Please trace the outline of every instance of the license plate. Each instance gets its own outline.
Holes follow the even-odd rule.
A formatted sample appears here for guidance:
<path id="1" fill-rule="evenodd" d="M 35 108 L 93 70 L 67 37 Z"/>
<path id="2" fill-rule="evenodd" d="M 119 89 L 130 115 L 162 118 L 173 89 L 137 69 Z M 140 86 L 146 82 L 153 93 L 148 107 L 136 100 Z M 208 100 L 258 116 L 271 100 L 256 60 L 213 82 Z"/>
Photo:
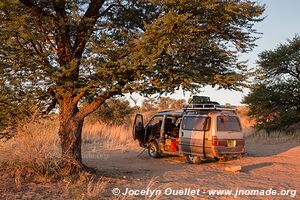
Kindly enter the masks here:
<path id="1" fill-rule="evenodd" d="M 236 145 L 236 140 L 227 140 L 227 146 L 230 147 L 235 147 Z"/>

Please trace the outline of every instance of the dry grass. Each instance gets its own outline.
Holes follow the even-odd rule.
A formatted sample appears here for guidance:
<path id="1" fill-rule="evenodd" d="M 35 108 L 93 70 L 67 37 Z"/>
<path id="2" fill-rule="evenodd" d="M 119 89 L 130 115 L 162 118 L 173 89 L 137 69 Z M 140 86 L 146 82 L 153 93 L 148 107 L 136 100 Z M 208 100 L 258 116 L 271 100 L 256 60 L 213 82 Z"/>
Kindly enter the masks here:
<path id="1" fill-rule="evenodd" d="M 294 131 L 275 131 L 268 133 L 267 132 L 263 130 L 259 131 L 255 130 L 253 127 L 256 123 L 254 119 L 250 119 L 248 115 L 248 108 L 243 106 L 239 106 L 241 107 L 237 107 L 237 113 L 240 119 L 243 129 L 244 135 L 248 143 L 252 143 L 264 141 L 266 143 L 272 144 L 288 142 L 294 141 L 295 142 L 299 142 L 300 140 L 300 127 L 299 125 L 295 127 L 294 126 Z"/>
<path id="2" fill-rule="evenodd" d="M 53 161 L 59 159 L 60 155 L 60 144 L 58 134 L 58 121 L 54 120 L 41 120 L 38 122 L 31 122 L 18 127 L 16 136 L 8 141 L 0 141 L 1 162 L 9 166 L 22 164 L 23 167 L 25 163 L 34 163 L 40 168 L 42 165 L 45 169 L 47 167 L 44 161 L 49 160 Z M 130 128 L 123 126 L 110 126 L 105 124 L 97 123 L 95 124 L 85 124 L 83 130 L 83 154 L 91 152 L 96 152 L 98 153 L 104 150 L 119 150 L 124 151 L 136 147 L 136 143 L 133 143 Z"/>
<path id="3" fill-rule="evenodd" d="M 259 131 L 255 131 L 253 128 L 249 128 L 244 130 L 245 135 L 246 139 L 247 142 L 254 143 L 263 141 L 266 143 L 270 144 L 274 144 L 290 142 L 300 142 L 300 131 L 299 129 L 289 133 L 281 131 L 276 131 L 268 133 L 267 132 L 263 130 Z"/>
<path id="4" fill-rule="evenodd" d="M 16 182 L 17 186 L 21 181 L 22 178 L 31 177 L 33 174 L 36 181 L 40 181 L 47 180 L 49 176 L 56 173 L 55 169 L 58 164 L 58 160 L 60 153 L 58 146 L 58 136 L 52 133 L 53 131 L 57 131 L 55 124 L 46 121 L 42 121 L 38 123 L 29 123 L 22 126 L 17 127 L 17 133 L 14 138 L 4 142 L 0 142 L 1 162 L 1 166 L 0 170 L 7 172 L 4 174 L 15 177 Z"/>
<path id="5" fill-rule="evenodd" d="M 59 158 L 60 154 L 60 141 L 57 133 L 59 124 L 57 120 L 39 120 L 41 121 L 23 124 L 17 128 L 17 133 L 14 138 L 7 141 L 0 141 L 1 161 L 26 161 L 30 162 L 35 161 L 48 159 Z M 131 148 L 135 148 L 136 146 L 132 139 L 131 128 L 124 126 L 112 126 L 101 123 L 97 123 L 93 124 L 85 124 L 83 128 L 83 148 L 86 150 L 125 150 Z"/>
<path id="6" fill-rule="evenodd" d="M 79 176 L 75 181 L 71 179 L 67 178 L 66 178 L 62 181 L 61 182 L 64 197 L 71 197 L 74 199 L 99 199 L 103 194 L 104 193 L 108 183 L 108 181 L 104 180 L 101 178 L 97 178 L 87 173 L 81 173 Z"/>
<path id="7" fill-rule="evenodd" d="M 298 142 L 300 141 L 300 131 L 299 126 L 293 131 L 285 131 L 287 132 L 281 131 L 275 131 L 268 133 L 267 132 L 263 130 L 259 131 L 255 130 L 253 127 L 256 123 L 254 119 L 250 119 L 248 115 L 247 115 L 249 111 L 247 107 L 242 106 L 238 106 L 240 107 L 237 107 L 237 113 L 240 119 L 243 128 L 243 132 L 246 139 L 248 143 L 252 143 L 264 141 L 266 143 L 272 144 L 279 143 L 289 142 L 293 141 Z"/>
<path id="8" fill-rule="evenodd" d="M 9 180 L 15 186 L 9 189 L 11 191 L 18 191 L 28 187 L 28 183 L 32 182 L 36 184 L 41 183 L 43 184 L 55 182 L 61 186 L 55 188 L 57 193 L 62 193 L 63 196 L 81 199 L 93 199 L 99 197 L 103 192 L 106 186 L 107 182 L 86 173 L 80 174 L 79 177 L 68 177 L 68 171 L 60 169 L 59 161 L 60 157 L 60 144 L 58 134 L 58 122 L 55 120 L 40 120 L 42 121 L 28 123 L 21 126 L 17 127 L 17 133 L 15 137 L 7 141 L 0 141 L 0 152 L 1 156 L 0 165 L 0 180 Z M 98 123 L 96 124 L 85 124 L 83 131 L 83 158 L 88 158 L 100 156 L 103 149 L 110 150 L 124 150 L 136 147 L 132 144 L 131 133 L 128 128 L 121 126 L 110 126 Z M 6 182 L 0 181 L 0 188 L 5 189 Z"/>
<path id="9" fill-rule="evenodd" d="M 18 132 L 15 137 L 5 142 L 0 141 L 0 194 L 6 191 L 11 191 L 11 195 L 15 195 L 16 190 L 23 194 L 29 187 L 28 183 L 34 183 L 36 188 L 49 184 L 52 189 L 56 191 L 58 197 L 62 198 L 69 197 L 79 199 L 97 199 L 104 193 L 108 186 L 107 180 L 100 179 L 86 173 L 82 173 L 76 179 L 67 176 L 59 170 L 60 146 L 59 138 L 57 134 L 58 128 L 58 120 L 40 120 L 42 121 L 24 124 L 17 128 Z M 102 151 L 125 151 L 137 148 L 137 142 L 133 142 L 130 127 L 122 126 L 110 126 L 100 123 L 93 124 L 85 124 L 83 130 L 83 159 L 96 158 L 103 155 Z M 248 142 L 264 141 L 273 143 L 275 142 L 300 141 L 300 131 L 288 135 L 282 132 L 274 132 L 269 135 L 265 132 L 256 132 L 251 128 L 244 128 L 246 138 Z M 149 182 L 149 187 L 154 187 L 155 179 Z M 43 188 L 35 194 L 46 192 Z M 53 188 L 53 180 L 58 186 Z M 245 117 L 243 121 L 247 122 L 247 118 Z M 7 185 L 12 188 L 7 189 Z"/>
<path id="10" fill-rule="evenodd" d="M 132 137 L 131 128 L 122 125 L 120 126 L 113 126 L 101 123 L 97 122 L 99 123 L 91 124 L 85 124 L 83 128 L 83 143 L 86 149 L 87 148 L 88 148 L 93 151 L 102 150 L 119 150 L 124 151 L 136 147 L 136 143 L 132 141 Z"/>

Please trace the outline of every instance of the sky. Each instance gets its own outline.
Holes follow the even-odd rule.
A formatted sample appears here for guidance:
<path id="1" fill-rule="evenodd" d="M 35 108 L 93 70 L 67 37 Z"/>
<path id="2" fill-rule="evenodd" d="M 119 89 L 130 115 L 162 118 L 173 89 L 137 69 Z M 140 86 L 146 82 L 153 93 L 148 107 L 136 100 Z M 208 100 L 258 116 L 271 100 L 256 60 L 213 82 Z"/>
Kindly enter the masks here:
<path id="1" fill-rule="evenodd" d="M 260 52 L 276 48 L 280 43 L 286 43 L 287 39 L 292 39 L 296 34 L 300 34 L 300 10 L 299 12 L 300 4 L 300 0 L 260 0 L 256 2 L 266 5 L 266 9 L 263 15 L 266 18 L 261 22 L 257 23 L 254 27 L 258 32 L 262 33 L 261 38 L 256 41 L 257 47 L 255 47 L 253 51 L 243 55 L 239 58 L 242 60 L 248 60 L 248 65 L 250 69 L 256 66 L 256 61 Z M 242 92 L 226 90 L 218 90 L 210 87 L 206 87 L 201 89 L 201 93 L 196 95 L 210 96 L 211 100 L 216 101 L 222 104 L 229 103 L 232 105 L 240 105 L 243 98 L 249 91 L 248 89 L 244 89 Z M 191 93 L 187 92 L 183 93 L 184 92 L 180 90 L 171 95 L 166 96 L 177 99 L 187 99 L 191 97 Z M 137 100 L 139 105 L 144 98 L 137 94 L 132 94 L 132 98 Z M 130 95 L 126 95 L 126 98 L 130 100 Z"/>

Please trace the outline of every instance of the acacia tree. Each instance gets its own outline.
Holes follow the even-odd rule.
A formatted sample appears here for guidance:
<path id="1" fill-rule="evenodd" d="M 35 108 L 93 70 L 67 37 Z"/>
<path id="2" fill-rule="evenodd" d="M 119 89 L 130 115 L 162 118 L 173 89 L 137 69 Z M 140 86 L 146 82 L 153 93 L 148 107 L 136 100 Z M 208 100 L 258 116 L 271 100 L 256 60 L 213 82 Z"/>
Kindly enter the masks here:
<path id="1" fill-rule="evenodd" d="M 254 45 L 256 30 L 252 28 L 254 23 L 259 21 L 265 7 L 249 0 L 98 0 L 52 0 L 48 1 L 38 0 L 5 0 L 0 3 L 1 30 L 0 35 L 0 52 L 1 64 L 5 72 L 1 77 L 5 85 L 10 85 L 12 80 L 21 80 L 22 84 L 26 86 L 25 92 L 29 92 L 34 88 L 38 88 L 48 92 L 53 100 L 48 110 L 58 103 L 60 124 L 59 133 L 62 150 L 62 157 L 70 159 L 75 162 L 81 164 L 81 132 L 85 117 L 94 111 L 109 98 L 127 93 L 138 92 L 142 94 L 163 93 L 173 92 L 180 87 L 186 90 L 195 90 L 206 85 L 218 86 L 223 88 L 236 89 L 242 84 L 244 64 L 237 62 L 237 53 L 250 51 Z M 78 105 L 82 100 L 89 103 L 79 109 Z"/>
<path id="2" fill-rule="evenodd" d="M 243 103 L 247 104 L 250 110 L 249 115 L 257 121 L 257 128 L 267 130 L 268 132 L 274 130 L 283 130 L 290 126 L 299 122 L 300 120 L 300 37 L 296 35 L 293 39 L 284 44 L 281 44 L 276 48 L 272 50 L 266 50 L 259 54 L 258 67 L 256 73 L 256 82 L 252 85 L 250 93 L 244 98 Z"/>

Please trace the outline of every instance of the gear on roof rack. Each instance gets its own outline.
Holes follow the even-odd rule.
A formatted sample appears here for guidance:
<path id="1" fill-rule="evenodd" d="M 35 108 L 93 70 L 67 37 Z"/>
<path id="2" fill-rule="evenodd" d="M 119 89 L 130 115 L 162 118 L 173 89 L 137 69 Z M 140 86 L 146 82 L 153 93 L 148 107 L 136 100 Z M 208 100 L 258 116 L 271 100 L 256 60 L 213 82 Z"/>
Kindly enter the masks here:
<path id="1" fill-rule="evenodd" d="M 191 104 L 199 104 L 206 103 L 210 102 L 210 97 L 206 96 L 193 96 L 192 99 Z"/>
<path id="2" fill-rule="evenodd" d="M 193 97 L 189 104 L 183 107 L 184 112 L 186 112 L 188 110 L 210 110 L 227 111 L 235 111 L 235 109 L 224 106 L 219 104 L 218 102 L 210 101 L 210 97 L 204 96 L 193 96 Z"/>

